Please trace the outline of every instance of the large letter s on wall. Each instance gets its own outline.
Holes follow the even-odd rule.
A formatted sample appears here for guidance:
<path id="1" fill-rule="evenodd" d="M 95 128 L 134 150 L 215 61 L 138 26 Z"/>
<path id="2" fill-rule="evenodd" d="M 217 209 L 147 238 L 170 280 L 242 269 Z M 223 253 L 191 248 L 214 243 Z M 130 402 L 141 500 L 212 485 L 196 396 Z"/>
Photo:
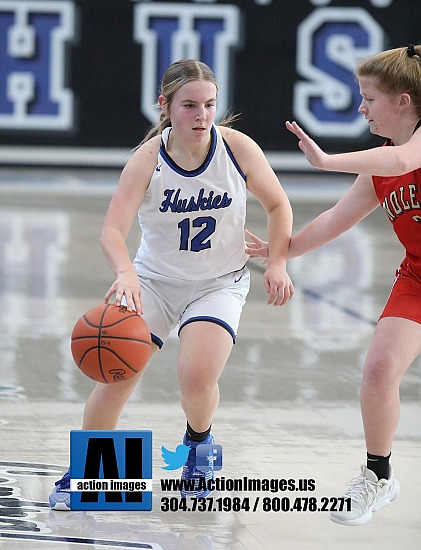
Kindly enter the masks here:
<path id="1" fill-rule="evenodd" d="M 297 72 L 307 80 L 295 83 L 293 105 L 294 115 L 313 135 L 327 137 L 358 137 L 367 129 L 365 121 L 357 112 L 360 101 L 358 86 L 354 79 L 353 72 L 359 59 L 379 52 L 383 47 L 383 30 L 364 8 L 319 8 L 314 11 L 299 25 L 297 33 Z"/>

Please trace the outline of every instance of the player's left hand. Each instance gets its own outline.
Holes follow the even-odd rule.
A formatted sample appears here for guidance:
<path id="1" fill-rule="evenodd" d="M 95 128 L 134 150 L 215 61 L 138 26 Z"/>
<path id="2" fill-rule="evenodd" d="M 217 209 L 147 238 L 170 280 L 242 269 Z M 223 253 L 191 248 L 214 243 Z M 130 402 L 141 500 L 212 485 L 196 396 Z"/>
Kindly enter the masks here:
<path id="1" fill-rule="evenodd" d="M 269 305 L 280 306 L 284 305 L 294 296 L 294 287 L 284 265 L 272 264 L 266 270 L 263 279 L 264 285 L 266 290 L 269 295 L 268 302 Z"/>

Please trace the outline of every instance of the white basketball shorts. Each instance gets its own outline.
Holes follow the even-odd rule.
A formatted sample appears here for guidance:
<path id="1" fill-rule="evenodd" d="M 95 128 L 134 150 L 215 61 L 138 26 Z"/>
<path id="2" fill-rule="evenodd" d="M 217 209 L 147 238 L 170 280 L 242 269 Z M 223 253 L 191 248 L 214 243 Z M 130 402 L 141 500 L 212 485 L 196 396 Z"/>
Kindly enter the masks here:
<path id="1" fill-rule="evenodd" d="M 153 273 L 144 273 L 140 276 L 143 316 L 150 329 L 153 342 L 161 348 L 169 334 L 178 325 L 178 335 L 185 324 L 197 321 L 207 321 L 219 324 L 229 332 L 235 342 L 241 314 L 250 286 L 250 275 L 247 267 L 242 269 L 216 278 L 196 281 L 176 279 Z"/>

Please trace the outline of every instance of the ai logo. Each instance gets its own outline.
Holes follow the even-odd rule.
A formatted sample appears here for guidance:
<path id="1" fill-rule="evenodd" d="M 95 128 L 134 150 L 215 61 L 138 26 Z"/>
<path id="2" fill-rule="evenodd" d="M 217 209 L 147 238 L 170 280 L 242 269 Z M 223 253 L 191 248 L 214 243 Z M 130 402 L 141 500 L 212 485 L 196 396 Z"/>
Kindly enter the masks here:
<path id="1" fill-rule="evenodd" d="M 65 86 L 64 78 L 66 67 L 65 43 L 74 37 L 74 3 L 69 1 L 13 0 L 0 0 L 0 128 L 22 129 L 63 130 L 71 129 L 73 125 L 73 92 Z"/>
<path id="2" fill-rule="evenodd" d="M 70 433 L 71 510 L 105 510 L 109 511 L 122 510 L 152 510 L 152 431 L 103 431 L 75 430 Z"/>
<path id="3" fill-rule="evenodd" d="M 216 5 L 208 6 L 180 3 L 143 2 L 135 5 L 134 18 L 134 39 L 142 45 L 141 108 L 143 114 L 153 123 L 158 123 L 160 113 L 152 107 L 156 102 L 156 95 L 163 74 L 168 66 L 175 61 L 184 58 L 198 59 L 207 64 L 213 71 L 219 84 L 217 111 L 217 117 L 221 117 L 229 107 L 229 93 L 232 70 L 230 62 L 231 49 L 239 46 L 240 36 L 240 13 L 238 7 L 233 5 Z"/>

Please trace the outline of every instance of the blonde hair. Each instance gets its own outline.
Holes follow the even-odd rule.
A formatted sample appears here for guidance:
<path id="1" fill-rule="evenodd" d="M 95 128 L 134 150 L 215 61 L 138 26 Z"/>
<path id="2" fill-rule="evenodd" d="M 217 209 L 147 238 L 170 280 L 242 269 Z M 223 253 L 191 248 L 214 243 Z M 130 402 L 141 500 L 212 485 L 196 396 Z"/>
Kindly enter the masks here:
<path id="1" fill-rule="evenodd" d="M 362 60 L 358 64 L 355 73 L 356 80 L 369 76 L 377 77 L 379 89 L 387 93 L 408 93 L 417 111 L 419 117 L 421 118 L 421 46 L 415 46 L 411 44 L 407 47 L 403 47 L 387 50 Z"/>
<path id="2" fill-rule="evenodd" d="M 161 83 L 159 95 L 165 96 L 168 106 L 170 105 L 176 92 L 185 84 L 192 81 L 205 80 L 213 83 L 218 91 L 218 85 L 214 74 L 210 68 L 204 63 L 200 61 L 192 59 L 182 59 L 170 65 L 164 74 Z M 141 142 L 136 149 L 156 135 L 160 135 L 165 128 L 171 126 L 171 120 L 169 115 L 165 115 L 161 112 L 160 120 L 158 124 L 150 128 Z M 239 115 L 226 114 L 223 120 L 218 124 L 222 126 L 229 126 L 237 119 Z M 156 106 L 160 106 L 157 102 Z"/>

